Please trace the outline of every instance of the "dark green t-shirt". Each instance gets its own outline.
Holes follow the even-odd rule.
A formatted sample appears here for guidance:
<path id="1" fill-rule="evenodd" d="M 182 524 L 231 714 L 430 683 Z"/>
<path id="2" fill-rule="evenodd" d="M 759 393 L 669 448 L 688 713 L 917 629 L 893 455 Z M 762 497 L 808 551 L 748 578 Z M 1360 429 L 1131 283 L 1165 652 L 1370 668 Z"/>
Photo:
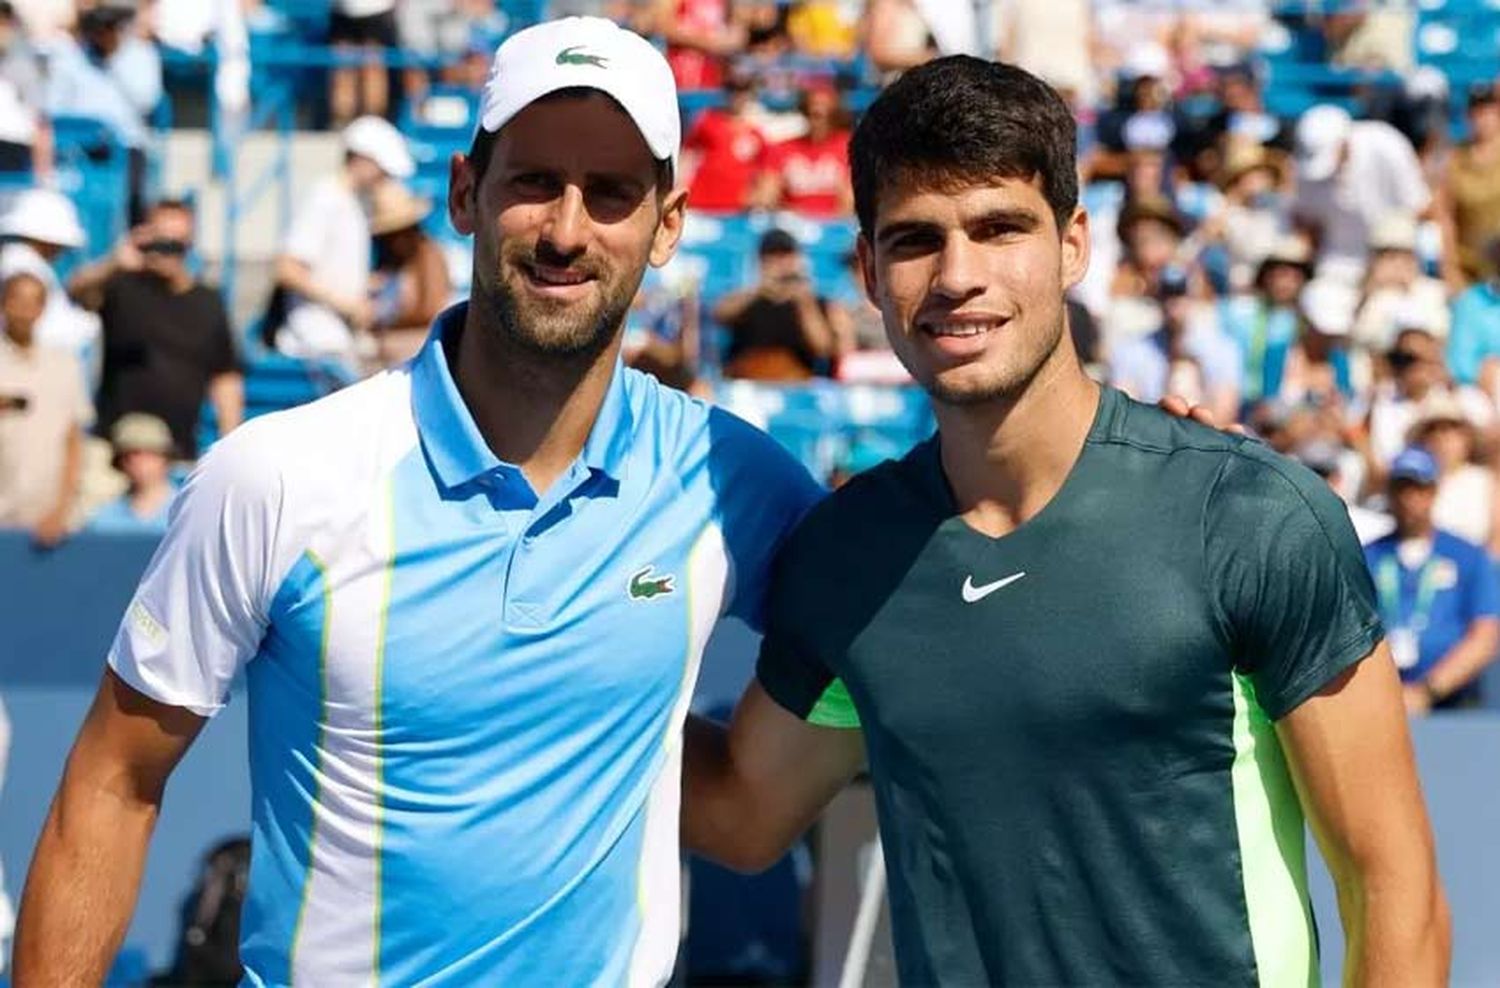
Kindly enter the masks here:
<path id="1" fill-rule="evenodd" d="M 773 587 L 757 677 L 776 702 L 809 721 L 864 729 L 887 863 L 898 967 L 907 985 L 1307 985 L 1318 981 L 1315 935 L 1306 889 L 1302 813 L 1272 724 L 1374 648 L 1382 636 L 1372 585 L 1343 505 L 1317 477 L 1255 442 L 1176 419 L 1106 388 L 1082 454 L 1052 502 L 1019 529 L 994 540 L 958 519 L 933 440 L 851 482 L 812 511 L 784 548 Z"/>

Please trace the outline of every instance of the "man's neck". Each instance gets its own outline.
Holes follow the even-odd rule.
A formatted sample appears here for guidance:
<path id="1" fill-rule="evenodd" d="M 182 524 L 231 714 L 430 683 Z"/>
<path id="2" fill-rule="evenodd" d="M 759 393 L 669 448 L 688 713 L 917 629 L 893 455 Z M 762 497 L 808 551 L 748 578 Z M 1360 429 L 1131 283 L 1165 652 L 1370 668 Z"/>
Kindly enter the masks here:
<path id="1" fill-rule="evenodd" d="M 1399 526 L 1395 532 L 1399 542 L 1424 542 L 1429 541 L 1433 538 L 1435 527 L 1430 523 L 1423 525 L 1416 525 L 1403 528 Z"/>
<path id="2" fill-rule="evenodd" d="M 488 317 L 471 301 L 457 345 L 444 347 L 459 392 L 486 444 L 500 460 L 519 466 L 539 498 L 580 454 L 594 425 L 611 381 L 619 348 L 618 333 L 611 344 L 592 358 L 580 358 L 577 363 L 541 356 L 514 346 L 495 330 L 493 317 Z"/>
<path id="3" fill-rule="evenodd" d="M 28 356 L 35 351 L 35 337 L 25 340 L 18 339 L 7 331 L 2 337 L 12 346 L 23 354 Z"/>
<path id="4" fill-rule="evenodd" d="M 1093 422 L 1101 394 L 1099 386 L 1083 372 L 1070 348 L 1061 347 L 1014 400 L 971 406 L 935 405 L 941 437 L 942 466 L 952 488 L 960 512 L 970 526 L 994 538 L 1006 534 L 1039 513 L 1062 486 L 1077 459 Z"/>

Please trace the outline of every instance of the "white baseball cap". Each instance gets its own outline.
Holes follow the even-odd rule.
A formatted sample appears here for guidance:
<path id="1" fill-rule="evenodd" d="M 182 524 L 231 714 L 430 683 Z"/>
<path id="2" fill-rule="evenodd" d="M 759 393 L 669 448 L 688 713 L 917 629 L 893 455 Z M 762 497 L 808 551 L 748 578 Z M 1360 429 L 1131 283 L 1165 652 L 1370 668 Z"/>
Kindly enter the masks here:
<path id="1" fill-rule="evenodd" d="M 63 194 L 47 188 L 32 188 L 19 192 L 0 219 L 0 235 L 24 238 L 68 248 L 82 247 L 87 239 L 74 204 Z"/>
<path id="2" fill-rule="evenodd" d="M 511 36 L 498 48 L 481 97 L 479 127 L 495 133 L 527 106 L 552 92 L 577 87 L 594 88 L 613 98 L 633 120 L 654 157 L 671 161 L 675 176 L 682 133 L 676 86 L 666 58 L 646 39 L 606 19 L 595 17 L 570 17 L 534 25 Z"/>
<path id="3" fill-rule="evenodd" d="M 1309 109 L 1298 122 L 1295 134 L 1298 177 L 1311 181 L 1322 181 L 1332 177 L 1338 166 L 1340 153 L 1352 127 L 1352 117 L 1340 106 L 1324 104 Z"/>
<path id="4" fill-rule="evenodd" d="M 410 178 L 415 172 L 415 164 L 403 135 L 391 124 L 383 118 L 371 115 L 357 118 L 345 127 L 342 133 L 342 142 L 346 151 L 370 159 L 389 177 L 399 179 Z"/>
<path id="5" fill-rule="evenodd" d="M 1299 300 L 1303 313 L 1313 328 L 1324 335 L 1340 337 L 1348 335 L 1352 327 L 1359 299 L 1359 293 L 1355 288 L 1341 281 L 1320 276 L 1310 281 L 1304 286 Z"/>

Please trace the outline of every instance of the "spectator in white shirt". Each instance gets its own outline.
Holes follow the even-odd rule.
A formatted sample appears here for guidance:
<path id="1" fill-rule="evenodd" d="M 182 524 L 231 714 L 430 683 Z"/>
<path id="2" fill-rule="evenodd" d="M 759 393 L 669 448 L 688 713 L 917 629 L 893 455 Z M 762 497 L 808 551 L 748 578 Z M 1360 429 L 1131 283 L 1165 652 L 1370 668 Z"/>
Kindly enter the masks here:
<path id="1" fill-rule="evenodd" d="M 357 344 L 373 323 L 373 307 L 368 295 L 371 272 L 370 200 L 376 187 L 387 180 L 410 178 L 415 168 L 404 138 L 392 125 L 378 117 L 361 117 L 343 131 L 345 159 L 339 171 L 315 184 L 296 214 L 276 263 L 276 284 L 284 296 L 283 317 L 267 328 L 278 350 L 293 357 L 334 359 L 353 369 L 358 364 Z"/>
<path id="2" fill-rule="evenodd" d="M 1358 285 L 1367 265 L 1371 230 L 1380 219 L 1394 212 L 1420 217 L 1429 212 L 1433 198 L 1414 148 L 1398 130 L 1383 121 L 1367 120 L 1354 121 L 1340 106 L 1320 105 L 1306 111 L 1296 128 L 1297 195 L 1293 214 L 1317 247 L 1318 274 Z"/>

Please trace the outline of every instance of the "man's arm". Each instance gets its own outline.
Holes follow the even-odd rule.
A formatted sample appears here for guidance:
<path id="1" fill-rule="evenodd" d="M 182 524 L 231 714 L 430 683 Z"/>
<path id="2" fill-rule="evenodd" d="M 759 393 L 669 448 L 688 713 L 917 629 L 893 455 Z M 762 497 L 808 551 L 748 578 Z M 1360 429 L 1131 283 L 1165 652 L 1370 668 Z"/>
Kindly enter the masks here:
<path id="1" fill-rule="evenodd" d="M 147 235 L 148 231 L 138 227 L 129 232 L 111 253 L 97 261 L 79 268 L 70 278 L 67 285 L 67 293 L 78 306 L 97 313 L 103 305 L 106 285 L 113 276 L 122 271 L 139 271 L 142 266 L 142 258 L 138 245 Z"/>
<path id="2" fill-rule="evenodd" d="M 743 872 L 761 871 L 775 863 L 864 764 L 862 732 L 850 729 L 822 727 L 807 723 L 778 705 L 756 681 L 740 700 L 729 729 L 704 719 L 691 716 L 686 724 L 682 823 L 683 841 L 689 849 Z"/>
<path id="3" fill-rule="evenodd" d="M 83 431 L 81 426 L 75 425 L 66 436 L 62 475 L 59 480 L 59 490 L 53 507 L 38 523 L 33 533 L 36 541 L 40 546 L 49 547 L 59 544 L 68 534 L 68 525 L 78 493 L 82 471 L 83 447 Z"/>
<path id="4" fill-rule="evenodd" d="M 1496 650 L 1500 645 L 1500 617 L 1480 617 L 1471 622 L 1465 634 L 1436 664 L 1425 678 L 1425 686 L 1410 685 L 1406 687 L 1409 711 L 1415 703 L 1417 713 L 1426 713 L 1433 698 L 1445 699 L 1472 683 L 1496 657 Z"/>
<path id="5" fill-rule="evenodd" d="M 244 410 L 244 378 L 237 370 L 218 374 L 209 380 L 208 387 L 208 394 L 215 411 L 219 435 L 226 435 L 242 423 Z"/>
<path id="6" fill-rule="evenodd" d="M 326 288 L 313 277 L 311 267 L 305 262 L 288 254 L 281 254 L 275 261 L 275 281 L 278 286 L 295 293 L 310 301 L 324 305 L 333 310 L 354 329 L 368 329 L 373 320 L 373 307 L 366 297 L 346 297 Z"/>
<path id="7" fill-rule="evenodd" d="M 1368 988 L 1446 985 L 1451 944 L 1450 919 L 1436 868 L 1433 837 L 1421 794 L 1402 700 L 1401 685 L 1386 644 L 1381 643 L 1370 656 L 1344 672 L 1278 722 L 1277 727 L 1304 808 L 1336 886 L 1345 938 L 1344 983 Z"/>
<path id="8" fill-rule="evenodd" d="M 167 778 L 205 722 L 191 712 L 146 698 L 107 670 L 67 762 L 63 778 L 40 836 L 23 895 L 15 939 L 15 981 L 19 986 L 59 986 L 101 984 L 125 934 L 135 903 L 149 839 L 155 824 Z"/>

